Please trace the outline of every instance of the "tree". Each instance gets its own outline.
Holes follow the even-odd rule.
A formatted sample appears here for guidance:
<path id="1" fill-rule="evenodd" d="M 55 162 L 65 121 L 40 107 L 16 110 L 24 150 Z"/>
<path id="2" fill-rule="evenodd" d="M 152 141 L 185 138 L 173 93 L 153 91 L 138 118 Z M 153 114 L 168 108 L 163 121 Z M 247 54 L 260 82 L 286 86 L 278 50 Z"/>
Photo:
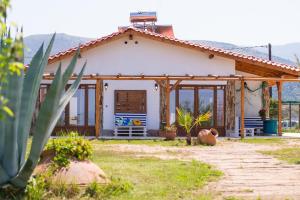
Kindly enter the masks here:
<path id="1" fill-rule="evenodd" d="M 10 6 L 10 0 L 0 0 L 0 121 L 6 116 L 13 116 L 13 112 L 8 105 L 8 100 L 3 91 L 5 86 L 7 82 L 7 77 L 12 74 L 20 75 L 22 70 L 25 68 L 22 62 L 24 55 L 23 51 L 22 30 L 20 32 L 16 26 L 14 35 L 11 34 L 10 28 L 6 23 L 7 11 Z"/>

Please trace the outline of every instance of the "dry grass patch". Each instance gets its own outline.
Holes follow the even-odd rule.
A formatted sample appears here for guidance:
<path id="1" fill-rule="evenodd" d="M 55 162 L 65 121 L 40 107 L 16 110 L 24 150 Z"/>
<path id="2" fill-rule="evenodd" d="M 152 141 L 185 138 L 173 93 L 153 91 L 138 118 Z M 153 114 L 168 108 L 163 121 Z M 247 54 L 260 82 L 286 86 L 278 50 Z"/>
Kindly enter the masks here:
<path id="1" fill-rule="evenodd" d="M 291 164 L 300 164 L 300 147 L 291 147 L 287 148 L 283 148 L 278 150 L 270 151 L 258 151 L 266 155 L 270 155 L 275 157 L 279 159 L 287 162 Z"/>

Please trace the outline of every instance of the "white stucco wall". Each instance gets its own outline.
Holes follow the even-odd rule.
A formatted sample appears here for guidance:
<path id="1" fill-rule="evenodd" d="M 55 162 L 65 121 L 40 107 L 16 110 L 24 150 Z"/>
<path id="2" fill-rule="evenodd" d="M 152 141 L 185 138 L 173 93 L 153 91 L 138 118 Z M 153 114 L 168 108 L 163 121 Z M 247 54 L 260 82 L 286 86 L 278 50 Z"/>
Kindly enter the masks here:
<path id="1" fill-rule="evenodd" d="M 98 73 L 102 75 L 115 75 L 119 73 L 130 75 L 137 75 L 141 73 L 149 75 L 160 75 L 164 74 L 175 75 L 181 75 L 190 74 L 205 75 L 209 74 L 224 75 L 234 74 L 235 70 L 235 62 L 232 60 L 216 56 L 212 59 L 208 59 L 208 54 L 204 54 L 199 51 L 152 40 L 147 38 L 140 37 L 133 35 L 134 40 L 128 40 L 127 35 L 121 38 L 81 53 L 82 57 L 78 62 L 77 73 L 86 59 L 88 62 L 88 66 L 85 73 L 88 74 Z M 55 72 L 57 66 L 57 62 L 48 66 L 46 70 L 48 72 Z M 63 60 L 63 65 L 66 66 L 70 59 L 70 58 Z M 126 40 L 129 44 L 123 44 Z M 136 40 L 139 44 L 134 44 Z"/>
<path id="2" fill-rule="evenodd" d="M 146 90 L 147 100 L 147 129 L 154 130 L 159 130 L 159 90 L 156 91 L 154 86 L 155 82 L 153 81 L 104 81 L 104 83 L 108 83 L 108 89 L 105 91 L 104 89 L 103 116 L 104 116 L 103 123 L 103 128 L 107 130 L 112 130 L 114 127 L 114 90 Z"/>
<path id="3" fill-rule="evenodd" d="M 119 73 L 126 75 L 138 75 L 142 73 L 146 75 L 160 75 L 164 74 L 175 75 L 184 75 L 188 74 L 199 75 L 209 75 L 207 74 L 221 75 L 240 74 L 242 75 L 255 76 L 253 75 L 235 71 L 235 61 L 217 56 L 212 59 L 208 59 L 208 54 L 192 49 L 177 46 L 133 35 L 133 40 L 128 40 L 128 36 L 112 41 L 82 53 L 76 68 L 77 74 L 86 59 L 88 62 L 85 74 L 115 75 Z M 154 81 L 103 81 L 109 84 L 108 90 L 104 92 L 104 114 L 103 129 L 113 129 L 114 103 L 114 90 L 147 90 L 147 103 L 148 129 L 159 129 L 159 91 L 154 91 Z M 258 116 L 258 112 L 261 108 L 261 89 L 254 93 L 245 90 L 245 116 Z M 214 82 L 206 81 L 194 82 L 182 82 L 182 84 L 226 84 L 226 82 Z M 236 115 L 240 117 L 240 93 L 236 92 Z M 47 66 L 46 71 L 48 73 L 55 72 L 58 62 Z M 249 88 L 254 89 L 260 86 L 261 82 L 253 82 L 247 81 Z M 71 58 L 62 59 L 63 66 L 66 67 Z M 235 87 L 240 88 L 239 82 Z M 137 40 L 138 44 L 134 44 Z M 124 43 L 127 40 L 128 44 Z"/>
<path id="4" fill-rule="evenodd" d="M 259 111 L 262 107 L 262 90 L 260 89 L 255 92 L 251 92 L 246 89 L 245 90 L 245 117 L 258 117 L 259 115 L 258 113 Z M 260 87 L 262 83 L 261 81 L 245 81 L 250 89 L 253 90 Z M 240 117 L 240 91 L 237 91 L 236 94 L 236 116 Z M 255 75 L 250 74 L 242 72 L 237 71 L 236 73 L 240 75 L 255 77 Z M 241 88 L 241 86 L 240 82 L 236 82 L 236 88 L 237 90 Z"/>

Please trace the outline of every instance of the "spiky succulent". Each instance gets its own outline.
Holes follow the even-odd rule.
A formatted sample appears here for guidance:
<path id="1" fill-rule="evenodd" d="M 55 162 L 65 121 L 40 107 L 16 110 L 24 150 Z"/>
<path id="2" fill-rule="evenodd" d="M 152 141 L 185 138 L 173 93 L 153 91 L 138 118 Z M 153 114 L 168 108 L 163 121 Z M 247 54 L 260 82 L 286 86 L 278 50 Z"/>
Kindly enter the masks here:
<path id="1" fill-rule="evenodd" d="M 32 126 L 33 114 L 35 110 L 37 98 L 44 71 L 48 63 L 48 59 L 52 48 L 55 36 L 54 34 L 44 54 L 43 44 L 34 56 L 26 72 L 22 71 L 21 75 L 11 74 L 8 76 L 8 80 L 3 87 L 3 95 L 8 99 L 9 105 L 15 115 L 0 121 L 0 187 L 4 185 L 10 184 L 16 187 L 24 188 L 39 160 L 39 157 L 57 122 L 65 107 L 78 88 L 85 68 L 85 63 L 78 76 L 69 89 L 65 92 L 65 87 L 73 73 L 79 53 L 79 49 L 75 54 L 66 70 L 62 73 L 61 63 L 57 69 L 56 74 L 48 91 L 46 97 L 41 106 L 34 124 Z M 32 143 L 27 160 L 25 156 L 27 150 L 27 146 L 31 125 L 32 127 Z"/>

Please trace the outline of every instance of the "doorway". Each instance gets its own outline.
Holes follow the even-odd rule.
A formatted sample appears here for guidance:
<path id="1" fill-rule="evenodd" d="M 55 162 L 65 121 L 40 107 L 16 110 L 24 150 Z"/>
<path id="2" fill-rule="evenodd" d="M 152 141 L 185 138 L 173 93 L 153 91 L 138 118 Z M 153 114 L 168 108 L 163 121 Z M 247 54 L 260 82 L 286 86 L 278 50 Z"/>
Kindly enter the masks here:
<path id="1" fill-rule="evenodd" d="M 208 121 L 204 122 L 199 126 L 194 128 L 192 131 L 192 136 L 197 136 L 198 132 L 202 129 L 207 129 L 214 128 L 219 131 L 220 136 L 225 136 L 225 86 L 220 85 L 219 87 L 214 85 L 210 86 L 196 85 L 183 85 L 177 87 L 175 91 L 175 103 L 176 107 L 181 108 L 190 113 L 195 117 L 199 115 L 207 112 L 211 112 L 211 117 Z M 186 135 L 183 129 L 179 127 L 178 132 L 178 136 L 184 136 Z M 177 120 L 177 113 L 176 115 L 176 122 Z"/>

